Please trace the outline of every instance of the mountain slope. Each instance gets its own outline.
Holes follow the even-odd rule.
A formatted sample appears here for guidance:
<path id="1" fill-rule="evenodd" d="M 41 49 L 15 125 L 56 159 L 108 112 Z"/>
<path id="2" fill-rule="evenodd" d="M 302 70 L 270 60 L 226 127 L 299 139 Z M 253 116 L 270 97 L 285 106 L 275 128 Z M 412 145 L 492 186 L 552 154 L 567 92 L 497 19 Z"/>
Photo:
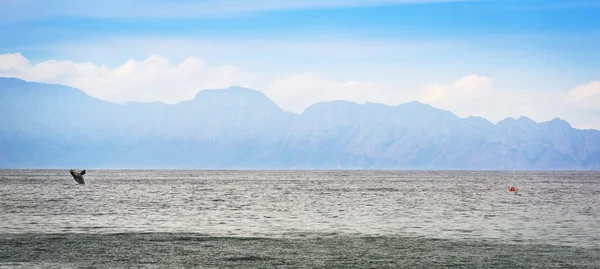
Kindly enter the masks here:
<path id="1" fill-rule="evenodd" d="M 396 106 L 369 103 L 363 104 L 341 101 L 314 104 L 299 115 L 283 111 L 263 94 L 257 91 L 236 87 L 219 90 L 200 90 L 194 99 L 173 105 L 161 103 L 129 103 L 121 105 L 99 100 L 71 87 L 28 82 L 12 78 L 0 78 L 0 167 L 7 168 L 83 167 L 88 168 L 248 168 L 264 169 L 285 168 L 323 169 L 340 168 L 371 169 L 600 169 L 600 132 L 596 130 L 577 130 L 561 119 L 538 123 L 524 117 L 518 119 L 508 118 L 495 125 L 480 117 L 460 118 L 449 112 L 416 101 Z"/>

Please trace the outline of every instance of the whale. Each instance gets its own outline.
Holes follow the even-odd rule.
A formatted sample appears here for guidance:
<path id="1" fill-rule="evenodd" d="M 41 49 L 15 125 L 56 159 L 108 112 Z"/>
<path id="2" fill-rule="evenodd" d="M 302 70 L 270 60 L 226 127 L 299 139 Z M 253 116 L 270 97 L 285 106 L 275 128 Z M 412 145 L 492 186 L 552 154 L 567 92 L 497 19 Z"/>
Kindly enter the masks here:
<path id="1" fill-rule="evenodd" d="M 84 180 L 83 175 L 85 175 L 86 171 L 84 170 L 80 171 L 82 172 L 78 172 L 74 169 L 72 169 L 71 168 L 70 173 L 73 177 L 76 182 L 80 184 L 86 184 Z"/>

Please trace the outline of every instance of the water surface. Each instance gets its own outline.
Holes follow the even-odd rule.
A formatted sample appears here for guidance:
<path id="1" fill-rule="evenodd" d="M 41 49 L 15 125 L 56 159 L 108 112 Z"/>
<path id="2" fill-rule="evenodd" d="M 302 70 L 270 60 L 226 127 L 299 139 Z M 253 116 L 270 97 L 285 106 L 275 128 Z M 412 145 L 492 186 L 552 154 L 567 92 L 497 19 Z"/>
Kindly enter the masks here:
<path id="1" fill-rule="evenodd" d="M 65 170 L 1 170 L 0 178 L 0 245 L 7 246 L 0 249 L 0 264 L 10 267 L 84 266 L 111 267 L 134 265 L 156 266 L 253 267 L 408 267 L 540 267 L 598 267 L 600 258 L 600 229 L 598 223 L 598 202 L 600 195 L 600 172 L 580 172 L 350 171 L 242 171 L 88 170 L 85 177 L 87 185 L 78 185 Z M 520 187 L 517 193 L 507 192 L 510 185 Z"/>

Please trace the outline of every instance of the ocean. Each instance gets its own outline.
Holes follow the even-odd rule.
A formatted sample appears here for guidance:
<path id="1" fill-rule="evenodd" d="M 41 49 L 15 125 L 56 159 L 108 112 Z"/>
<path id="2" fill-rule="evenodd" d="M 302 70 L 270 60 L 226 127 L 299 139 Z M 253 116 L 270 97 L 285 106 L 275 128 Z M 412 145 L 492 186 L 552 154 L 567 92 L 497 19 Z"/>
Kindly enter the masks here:
<path id="1" fill-rule="evenodd" d="M 219 171 L 197 170 L 86 170 L 86 185 L 77 184 L 67 170 L 0 170 L 0 268 L 290 268 L 600 268 L 600 172 L 404 171 Z M 519 187 L 519 192 L 508 192 L 509 185 Z"/>

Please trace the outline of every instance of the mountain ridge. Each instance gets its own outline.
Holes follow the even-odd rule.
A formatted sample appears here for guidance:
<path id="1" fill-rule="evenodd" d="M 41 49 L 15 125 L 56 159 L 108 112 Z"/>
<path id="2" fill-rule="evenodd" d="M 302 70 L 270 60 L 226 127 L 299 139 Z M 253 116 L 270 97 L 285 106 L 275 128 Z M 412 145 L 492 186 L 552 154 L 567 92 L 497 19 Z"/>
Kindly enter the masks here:
<path id="1" fill-rule="evenodd" d="M 60 85 L 29 82 L 14 78 L 0 78 L 1 111 L 5 116 L 0 116 L 0 148 L 5 154 L 0 155 L 0 168 L 86 165 L 92 167 L 146 168 L 303 169 L 457 169 L 480 170 L 600 170 L 600 131 L 593 129 L 575 129 L 568 122 L 558 118 L 538 123 L 523 115 L 517 119 L 509 117 L 495 124 L 484 118 L 472 116 L 461 118 L 451 112 L 415 101 L 393 106 L 368 102 L 363 104 L 346 101 L 319 102 L 310 106 L 300 114 L 284 111 L 261 92 L 237 86 L 221 89 L 200 90 L 192 99 L 173 104 L 158 102 L 132 102 L 117 104 L 92 97 L 77 89 Z M 31 94 L 45 89 L 53 89 L 45 94 Z M 74 94 L 74 89 L 83 94 Z"/>
<path id="2" fill-rule="evenodd" d="M 173 106 L 196 100 L 200 97 L 199 95 L 204 93 L 234 90 L 242 90 L 261 94 L 262 96 L 266 98 L 276 106 L 283 111 L 301 115 L 305 113 L 310 108 L 316 105 L 343 102 L 359 106 L 372 105 L 384 106 L 390 108 L 402 106 L 419 105 L 423 105 L 452 114 L 461 119 L 474 118 L 479 118 L 489 122 L 494 125 L 498 125 L 498 123 L 508 120 L 517 120 L 524 119 L 539 124 L 539 123 L 550 122 L 555 120 L 559 120 L 570 125 L 566 120 L 556 117 L 550 120 L 538 122 L 526 116 L 519 116 L 518 118 L 510 117 L 506 117 L 495 124 L 484 117 L 471 115 L 464 118 L 460 118 L 450 111 L 438 108 L 428 104 L 417 101 L 408 101 L 408 102 L 396 105 L 389 105 L 371 102 L 366 102 L 362 104 L 356 102 L 344 100 L 338 100 L 318 102 L 310 105 L 301 113 L 295 113 L 281 109 L 277 104 L 270 100 L 270 98 L 260 91 L 238 86 L 232 86 L 221 89 L 203 89 L 198 91 L 192 99 L 186 100 L 171 104 L 160 101 L 141 102 L 137 101 L 129 101 L 123 104 L 120 104 L 100 99 L 92 96 L 79 89 L 60 84 L 36 82 L 31 82 L 13 77 L 0 77 L 0 80 L 12 80 L 32 84 L 52 86 L 57 86 L 69 88 L 79 93 L 82 93 L 94 99 L 104 102 L 120 106 L 131 105 L 149 105 L 151 104 Z M 579 130 L 595 130 L 600 131 L 599 129 L 594 129 L 590 128 L 584 129 L 573 128 Z"/>

